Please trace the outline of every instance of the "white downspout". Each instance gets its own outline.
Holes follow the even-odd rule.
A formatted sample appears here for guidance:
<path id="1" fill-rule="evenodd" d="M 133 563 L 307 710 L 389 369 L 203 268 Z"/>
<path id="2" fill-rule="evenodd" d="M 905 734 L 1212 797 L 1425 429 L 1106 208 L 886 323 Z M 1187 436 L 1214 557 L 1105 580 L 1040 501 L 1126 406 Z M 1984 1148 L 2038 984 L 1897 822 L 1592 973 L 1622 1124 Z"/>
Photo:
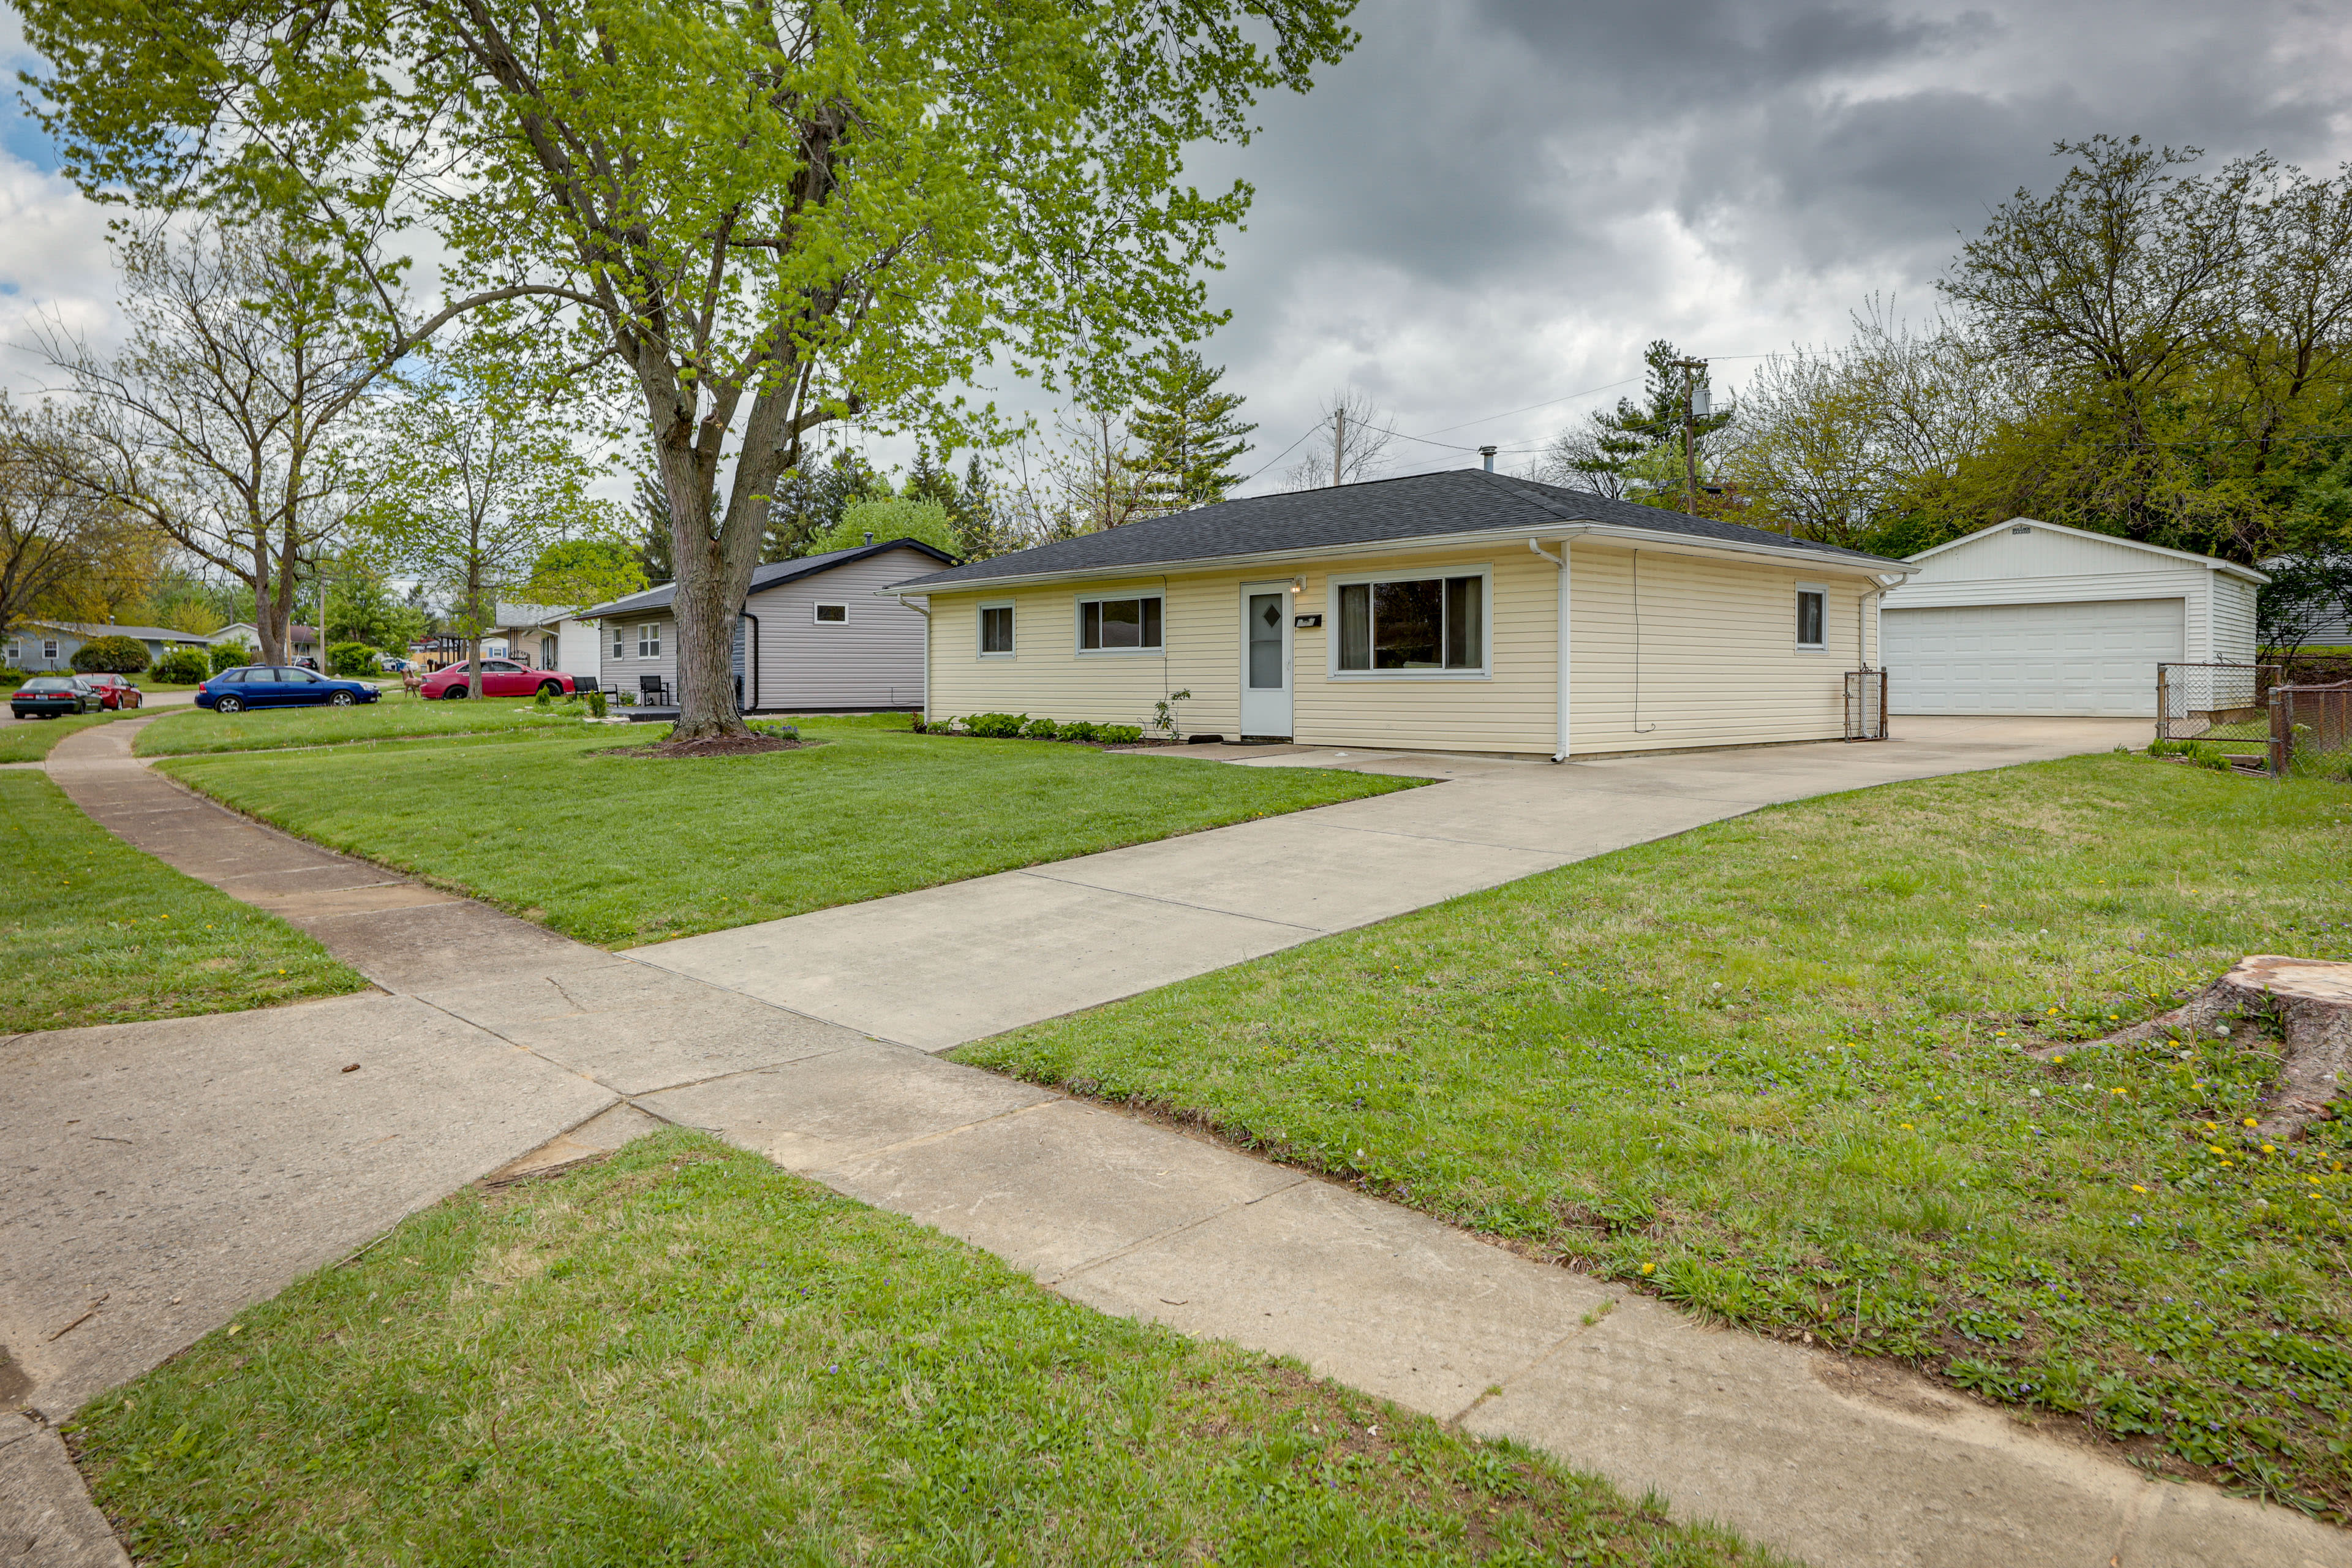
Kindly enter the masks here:
<path id="1" fill-rule="evenodd" d="M 1569 558 L 1570 541 L 1583 531 L 1578 530 L 1560 538 L 1558 555 L 1543 549 L 1538 541 L 1530 538 L 1527 542 L 1530 551 L 1557 567 L 1556 749 L 1551 761 L 1563 764 L 1570 759 L 1572 742 L 1570 631 L 1570 573 Z"/>

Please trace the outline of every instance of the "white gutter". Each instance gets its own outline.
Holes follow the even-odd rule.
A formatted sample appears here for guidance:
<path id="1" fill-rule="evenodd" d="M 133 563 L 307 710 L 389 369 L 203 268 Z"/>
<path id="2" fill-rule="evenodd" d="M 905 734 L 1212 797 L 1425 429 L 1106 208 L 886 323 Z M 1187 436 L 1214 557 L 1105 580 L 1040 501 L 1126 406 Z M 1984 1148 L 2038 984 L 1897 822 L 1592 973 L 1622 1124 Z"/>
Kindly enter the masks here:
<path id="1" fill-rule="evenodd" d="M 1570 606 L 1571 577 L 1569 556 L 1571 541 L 1590 531 L 1578 528 L 1566 531 L 1559 537 L 1558 555 L 1545 550 L 1537 539 L 1527 540 L 1528 549 L 1557 567 L 1556 749 L 1551 761 L 1558 764 L 1570 761 L 1572 742 L 1571 705 Z"/>
<path id="2" fill-rule="evenodd" d="M 1129 577 L 1154 577 L 1188 571 L 1254 571 L 1260 567 L 1360 556 L 1405 554 L 1571 537 L 1625 542 L 1662 552 L 1768 563 L 1823 574 L 1908 576 L 1920 569 L 1908 563 L 1867 557 L 1854 559 L 1773 547 L 1700 541 L 1677 533 L 1588 521 L 1560 520 L 1517 528 L 1484 530 L 1269 552 L 975 578 L 912 589 L 922 594 L 982 592 L 1063 582 L 1113 581 Z"/>

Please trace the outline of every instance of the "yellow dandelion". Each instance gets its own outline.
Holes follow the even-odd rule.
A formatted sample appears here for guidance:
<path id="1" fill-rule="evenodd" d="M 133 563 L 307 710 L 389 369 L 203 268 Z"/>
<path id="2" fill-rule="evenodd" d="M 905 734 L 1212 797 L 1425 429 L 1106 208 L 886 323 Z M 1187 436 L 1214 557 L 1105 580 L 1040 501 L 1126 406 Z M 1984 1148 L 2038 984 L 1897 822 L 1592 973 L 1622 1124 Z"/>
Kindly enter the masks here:
<path id="1" fill-rule="evenodd" d="M 1654 1270 L 1654 1264 L 1645 1263 L 1641 1266 L 1640 1273 L 1645 1276 L 1652 1274 Z"/>
<path id="2" fill-rule="evenodd" d="M 1904 1122 L 1899 1125 L 1902 1130 L 1913 1130 L 1913 1124 L 1909 1122 Z"/>
<path id="3" fill-rule="evenodd" d="M 2123 1096 L 2126 1094 L 2126 1089 L 2122 1088 L 2115 1088 L 2110 1091 L 2116 1096 Z"/>
<path id="4" fill-rule="evenodd" d="M 2130 1190 L 2137 1194 L 2144 1194 L 2148 1190 L 2143 1185 L 2136 1184 L 2131 1185 Z"/>
<path id="5" fill-rule="evenodd" d="M 2261 1146 L 2261 1152 L 2267 1153 L 2275 1152 L 2273 1145 L 2265 1143 Z"/>
<path id="6" fill-rule="evenodd" d="M 2243 1120 L 2242 1125 L 2249 1127 L 2252 1127 L 2258 1125 L 2257 1119 L 2252 1117 L 2248 1117 Z"/>
<path id="7" fill-rule="evenodd" d="M 2223 1168 L 2233 1168 L 2234 1163 L 2227 1159 L 2223 1159 L 2221 1163 Z"/>

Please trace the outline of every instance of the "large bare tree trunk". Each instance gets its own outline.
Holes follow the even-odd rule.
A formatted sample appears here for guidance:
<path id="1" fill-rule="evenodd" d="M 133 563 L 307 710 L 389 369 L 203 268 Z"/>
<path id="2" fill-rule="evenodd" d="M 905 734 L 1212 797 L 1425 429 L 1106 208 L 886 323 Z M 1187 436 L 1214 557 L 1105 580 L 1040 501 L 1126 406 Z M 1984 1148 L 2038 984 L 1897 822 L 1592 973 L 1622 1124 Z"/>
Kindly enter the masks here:
<path id="1" fill-rule="evenodd" d="M 2313 1121 L 2333 1116 L 2332 1105 L 2352 1068 L 2352 963 L 2252 954 L 2177 1008 L 2091 1043 L 2105 1045 L 2136 1045 L 2182 1036 L 2207 1037 L 2226 1020 L 2275 1017 L 2284 1041 L 2279 1090 L 2255 1131 L 2263 1137 L 2295 1136 Z M 2042 1047 L 2030 1054 L 2044 1058 L 2084 1048 L 2080 1044 Z"/>

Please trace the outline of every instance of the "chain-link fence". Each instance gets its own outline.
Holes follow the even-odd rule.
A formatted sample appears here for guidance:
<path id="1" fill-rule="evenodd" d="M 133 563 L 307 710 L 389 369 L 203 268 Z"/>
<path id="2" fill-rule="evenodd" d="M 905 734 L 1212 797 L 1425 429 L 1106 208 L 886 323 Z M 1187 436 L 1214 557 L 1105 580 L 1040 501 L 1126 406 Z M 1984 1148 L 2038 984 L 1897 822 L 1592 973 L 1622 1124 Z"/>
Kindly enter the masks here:
<path id="1" fill-rule="evenodd" d="M 1887 673 L 1885 669 L 1864 669 L 1844 673 L 1844 739 L 1851 741 L 1877 741 L 1888 738 L 1886 704 Z"/>
<path id="2" fill-rule="evenodd" d="M 2274 778 L 2294 773 L 2313 773 L 2352 779 L 2352 681 L 2323 686 L 2275 686 L 2267 694 L 2269 769 Z"/>
<path id="3" fill-rule="evenodd" d="M 2270 730 L 2267 693 L 2278 677 L 2276 666 L 2247 664 L 2163 663 L 2157 667 L 2157 734 L 2163 740 L 2242 741 L 2267 744 Z"/>

